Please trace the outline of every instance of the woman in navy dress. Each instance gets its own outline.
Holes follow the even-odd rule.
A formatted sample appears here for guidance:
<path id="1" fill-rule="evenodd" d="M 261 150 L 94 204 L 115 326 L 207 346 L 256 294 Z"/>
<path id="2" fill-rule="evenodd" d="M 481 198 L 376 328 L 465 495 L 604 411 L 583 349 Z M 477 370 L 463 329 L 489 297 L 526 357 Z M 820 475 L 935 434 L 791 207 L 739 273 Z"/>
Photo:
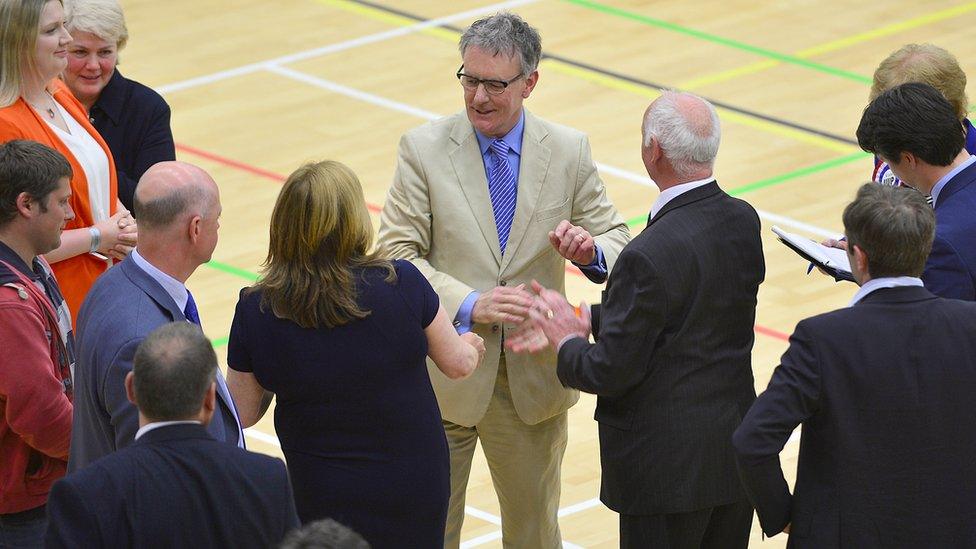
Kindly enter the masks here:
<path id="1" fill-rule="evenodd" d="M 373 232 L 358 178 L 341 163 L 327 161 L 304 166 L 290 176 L 280 193 L 271 220 L 270 248 L 262 278 L 255 286 L 242 290 L 230 333 L 227 380 L 245 427 L 257 423 L 276 394 L 275 426 L 288 466 L 302 523 L 330 517 L 360 533 L 374 548 L 393 547 L 442 547 L 449 494 L 449 453 L 438 407 L 424 360 L 429 355 L 439 369 L 454 379 L 471 375 L 485 349 L 482 340 L 472 333 L 458 336 L 430 284 L 409 261 L 388 261 L 369 253 Z"/>

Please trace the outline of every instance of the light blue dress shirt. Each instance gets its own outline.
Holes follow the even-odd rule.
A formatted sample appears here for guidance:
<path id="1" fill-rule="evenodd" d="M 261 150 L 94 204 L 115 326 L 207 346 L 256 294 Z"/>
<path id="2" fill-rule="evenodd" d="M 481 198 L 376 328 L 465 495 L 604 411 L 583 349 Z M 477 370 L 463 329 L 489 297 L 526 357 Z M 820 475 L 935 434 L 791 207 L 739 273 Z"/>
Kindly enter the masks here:
<path id="1" fill-rule="evenodd" d="M 525 114 L 523 109 L 516 124 L 506 135 L 501 138 L 509 147 L 507 159 L 510 169 L 518 182 L 520 170 L 520 162 L 525 119 Z M 461 304 L 454 320 L 454 325 L 460 335 L 471 330 L 471 316 L 474 304 L 481 293 L 473 290 Z M 486 136 L 475 130 L 475 133 L 483 159 L 483 164 L 486 174 L 486 180 L 490 178 L 489 167 L 493 161 L 489 148 L 494 139 Z M 601 249 L 596 245 L 596 254 L 593 262 L 588 265 L 573 264 L 595 275 L 605 275 L 607 271 L 605 258 Z"/>

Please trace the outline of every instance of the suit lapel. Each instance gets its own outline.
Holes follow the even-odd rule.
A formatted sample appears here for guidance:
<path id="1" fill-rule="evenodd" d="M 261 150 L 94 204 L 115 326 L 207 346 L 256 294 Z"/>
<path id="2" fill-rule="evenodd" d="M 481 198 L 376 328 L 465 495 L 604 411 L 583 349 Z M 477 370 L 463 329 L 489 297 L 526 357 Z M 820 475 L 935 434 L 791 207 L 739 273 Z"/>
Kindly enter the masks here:
<path id="1" fill-rule="evenodd" d="M 179 309 L 176 303 L 166 290 L 153 278 L 135 263 L 130 255 L 124 261 L 119 264 L 117 268 L 121 268 L 128 278 L 162 308 L 168 312 L 172 321 L 181 320 L 186 320 L 183 311 Z"/>
<path id="2" fill-rule="evenodd" d="M 501 263 L 501 251 L 489 194 L 483 158 L 473 128 L 463 112 L 457 119 L 450 138 L 458 146 L 450 151 L 449 155 L 457 177 L 458 184 L 498 265 Z"/>
<path id="3" fill-rule="evenodd" d="M 518 249 L 528 230 L 542 191 L 551 159 L 551 150 L 542 143 L 549 134 L 532 114 L 525 110 L 525 116 L 518 183 L 516 207 L 505 255 L 502 260 L 501 271 L 505 270 L 517 254 Z"/>

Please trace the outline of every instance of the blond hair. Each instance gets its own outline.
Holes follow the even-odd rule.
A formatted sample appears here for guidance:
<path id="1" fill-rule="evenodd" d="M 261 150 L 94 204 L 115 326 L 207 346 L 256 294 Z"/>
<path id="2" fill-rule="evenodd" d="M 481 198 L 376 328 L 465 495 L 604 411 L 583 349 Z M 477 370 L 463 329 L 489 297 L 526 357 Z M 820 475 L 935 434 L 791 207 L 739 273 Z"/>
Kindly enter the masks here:
<path id="1" fill-rule="evenodd" d="M 64 0 L 66 25 L 70 32 L 87 32 L 109 42 L 116 44 L 118 50 L 123 50 L 129 38 L 122 7 L 116 0 Z"/>
<path id="2" fill-rule="evenodd" d="M 968 110 L 968 101 L 965 91 L 967 79 L 956 58 L 946 50 L 932 44 L 907 44 L 894 52 L 881 62 L 875 72 L 869 98 L 870 102 L 885 91 L 898 85 L 911 82 L 925 83 L 939 90 L 950 103 L 960 120 L 966 117 Z"/>
<path id="3" fill-rule="evenodd" d="M 334 327 L 368 316 L 370 312 L 361 308 L 357 302 L 356 271 L 369 267 L 378 267 L 387 270 L 387 282 L 395 282 L 395 271 L 391 263 L 369 252 L 372 245 L 373 231 L 360 183 L 354 172 L 339 162 L 327 160 L 302 166 L 288 177 L 277 199 L 271 219 L 269 252 L 263 267 L 262 278 L 250 291 L 262 290 L 261 306 L 270 308 L 277 317 L 290 320 L 305 328 Z"/>
<path id="4" fill-rule="evenodd" d="M 0 5 L 0 109 L 9 106 L 16 102 L 23 92 L 24 78 L 25 73 L 36 71 L 34 55 L 39 29 L 40 14 L 49 0 L 1 0 Z"/>

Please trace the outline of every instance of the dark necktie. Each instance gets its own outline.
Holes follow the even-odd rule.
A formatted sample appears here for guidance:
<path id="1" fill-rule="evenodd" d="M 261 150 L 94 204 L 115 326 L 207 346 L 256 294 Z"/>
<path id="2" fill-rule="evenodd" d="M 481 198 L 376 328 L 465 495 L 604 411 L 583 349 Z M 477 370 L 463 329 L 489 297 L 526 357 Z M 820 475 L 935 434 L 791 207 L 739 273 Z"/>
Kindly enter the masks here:
<path id="1" fill-rule="evenodd" d="M 187 302 L 183 310 L 185 318 L 189 321 L 199 326 L 202 326 L 199 315 L 196 303 L 191 293 L 187 289 Z"/>

